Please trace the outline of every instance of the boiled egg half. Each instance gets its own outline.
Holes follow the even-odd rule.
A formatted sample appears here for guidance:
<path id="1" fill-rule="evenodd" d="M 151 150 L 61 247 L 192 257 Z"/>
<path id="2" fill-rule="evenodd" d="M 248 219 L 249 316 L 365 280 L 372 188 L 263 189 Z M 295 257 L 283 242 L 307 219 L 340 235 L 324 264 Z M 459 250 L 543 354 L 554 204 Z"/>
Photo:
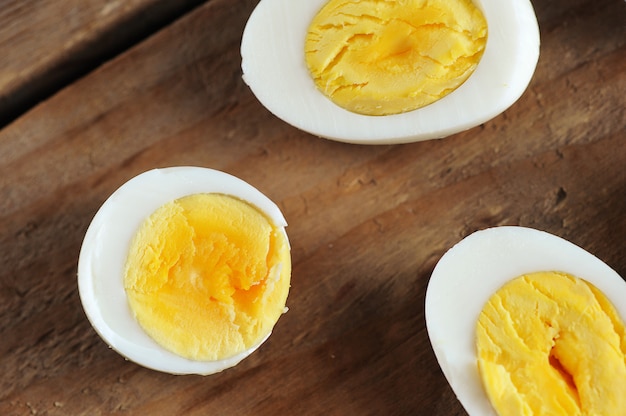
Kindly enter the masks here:
<path id="1" fill-rule="evenodd" d="M 172 374 L 212 374 L 234 366 L 258 348 L 269 336 L 279 316 L 287 310 L 285 304 L 289 286 L 291 266 L 285 220 L 277 205 L 251 185 L 227 173 L 202 167 L 171 167 L 147 171 L 126 182 L 107 199 L 95 215 L 85 235 L 78 262 L 78 289 L 84 311 L 95 330 L 109 346 L 127 359 L 148 368 Z"/>
<path id="2" fill-rule="evenodd" d="M 272 113 L 289 124 L 314 135 L 343 142 L 366 144 L 386 144 L 410 142 L 445 137 L 479 125 L 491 119 L 507 109 L 521 96 L 530 82 L 538 61 L 540 39 L 536 16 L 529 0 L 473 0 L 474 5 L 481 11 L 487 24 L 486 44 L 479 61 L 468 78 L 452 91 L 431 103 L 416 109 L 385 115 L 362 114 L 338 105 L 320 90 L 313 79 L 305 58 L 305 45 L 311 23 L 329 0 L 261 0 L 252 13 L 245 27 L 241 44 L 243 78 L 259 101 Z M 383 42 L 399 50 L 394 56 L 404 54 L 404 40 L 398 37 L 413 25 L 399 18 L 394 20 L 398 27 L 389 28 L 392 38 Z M 368 14 L 378 6 L 366 1 L 343 2 L 363 9 L 352 16 L 358 20 L 375 20 L 379 18 Z M 398 1 L 384 3 L 407 7 L 406 3 L 422 5 L 423 1 Z M 350 39 L 373 37 L 378 35 L 369 33 L 359 33 Z M 440 0 L 452 9 L 459 0 Z M 358 57 L 353 65 L 347 64 L 345 72 L 359 64 Z M 419 58 L 419 47 L 411 47 Z M 446 50 L 438 50 L 439 56 L 446 55 Z M 390 72 L 399 65 L 390 64 Z M 435 38 L 427 33 L 424 38 Z"/>
<path id="3" fill-rule="evenodd" d="M 624 410 L 626 334 L 624 328 L 626 313 L 626 281 L 603 262 L 583 249 L 561 238 L 542 231 L 524 227 L 504 226 L 477 231 L 465 238 L 444 254 L 433 271 L 426 293 L 425 310 L 427 330 L 436 357 L 444 374 L 459 400 L 470 415 L 543 414 L 616 414 Z M 595 399 L 602 406 L 612 406 L 612 413 L 590 409 Z M 479 356 L 485 351 L 488 363 L 479 364 Z M 535 346 L 545 342 L 545 351 L 534 351 Z M 604 379 L 604 385 L 594 384 L 595 379 Z M 598 332 L 589 331 L 597 324 Z M 594 399 L 592 395 L 603 392 Z"/>

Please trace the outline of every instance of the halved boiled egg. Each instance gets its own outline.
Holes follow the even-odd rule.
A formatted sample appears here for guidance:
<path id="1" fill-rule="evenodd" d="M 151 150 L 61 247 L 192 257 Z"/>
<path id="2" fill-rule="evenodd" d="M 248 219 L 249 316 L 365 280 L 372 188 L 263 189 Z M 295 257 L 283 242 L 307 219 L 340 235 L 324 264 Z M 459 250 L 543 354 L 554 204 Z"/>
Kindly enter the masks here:
<path id="1" fill-rule="evenodd" d="M 425 309 L 427 329 L 437 359 L 444 374 L 461 403 L 470 415 L 545 414 L 619 414 L 626 406 L 626 330 L 623 325 L 626 314 L 626 281 L 606 264 L 583 249 L 561 238 L 545 232 L 523 227 L 505 226 L 475 232 L 450 249 L 440 260 L 433 271 L 426 293 Z"/>
<path id="2" fill-rule="evenodd" d="M 86 233 L 78 261 L 78 285 L 81 302 L 90 323 L 107 344 L 127 359 L 151 369 L 174 374 L 211 374 L 235 365 L 254 351 L 268 338 L 277 320 L 285 311 L 291 271 L 290 249 L 285 229 L 287 224 L 278 207 L 257 189 L 240 179 L 220 171 L 198 167 L 172 167 L 145 172 L 126 182 L 109 197 L 95 215 Z"/>
<path id="3" fill-rule="evenodd" d="M 444 84 L 436 94 L 426 87 L 408 93 L 411 97 L 423 95 L 425 106 L 401 102 L 399 106 L 407 109 L 399 112 L 395 109 L 378 111 L 371 97 L 382 96 L 387 100 L 387 90 L 404 89 L 405 78 L 386 77 L 388 73 L 399 72 L 413 76 L 432 63 L 436 68 L 434 75 L 426 72 L 419 82 L 436 77 L 468 58 L 448 48 L 445 31 L 458 36 L 470 31 L 459 27 L 447 16 L 470 1 L 464 0 L 444 0 L 429 2 L 418 0 L 377 3 L 364 0 L 334 3 L 350 10 L 337 10 L 330 18 L 318 19 L 317 29 L 311 30 L 311 24 L 329 0 L 261 0 L 251 15 L 244 30 L 241 46 L 243 78 L 260 102 L 271 112 L 291 125 L 314 135 L 345 142 L 367 144 L 385 144 L 409 142 L 443 137 L 474 127 L 491 119 L 510 107 L 527 88 L 537 64 L 540 44 L 538 24 L 530 0 L 472 0 L 475 7 L 483 14 L 487 24 L 486 46 L 475 54 L 479 60 L 475 68 L 454 70 L 462 75 L 460 85 Z M 318 47 L 333 50 L 331 56 L 320 58 L 324 73 L 332 66 L 335 73 L 327 81 L 323 74 L 316 80 L 309 63 L 319 58 L 309 59 L 305 55 Z M 348 55 L 348 44 L 365 44 L 340 69 L 338 63 Z M 339 36 L 335 47 L 332 35 L 326 39 L 325 31 L 356 30 L 360 32 Z M 361 68 L 372 73 L 366 81 L 351 80 L 353 73 Z M 425 17 L 405 18 L 408 8 L 425 8 Z M 397 15 L 376 16 L 380 9 L 405 8 Z M 432 41 L 433 54 L 421 50 L 421 43 Z M 342 105 L 347 100 L 338 96 L 347 91 L 354 104 Z M 364 91 L 373 85 L 384 90 L 380 93 L 376 90 L 366 96 Z M 337 94 L 337 100 L 330 99 L 325 89 Z M 452 41 L 453 49 L 466 40 Z M 450 55 L 456 55 L 455 62 L 449 63 Z M 432 93 L 441 98 L 428 98 Z M 435 4 L 433 11 L 427 8 Z M 441 32 L 431 32 L 443 28 Z"/>

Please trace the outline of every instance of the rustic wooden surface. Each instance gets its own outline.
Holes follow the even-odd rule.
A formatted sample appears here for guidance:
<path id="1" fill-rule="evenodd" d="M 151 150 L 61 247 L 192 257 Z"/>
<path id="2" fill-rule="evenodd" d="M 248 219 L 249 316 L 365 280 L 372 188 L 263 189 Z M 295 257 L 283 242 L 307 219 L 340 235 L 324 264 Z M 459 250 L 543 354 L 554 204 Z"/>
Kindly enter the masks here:
<path id="1" fill-rule="evenodd" d="M 466 234 L 490 226 L 513 224 L 535 227 L 562 236 L 595 254 L 626 277 L 626 113 L 626 6 L 618 0 L 533 0 L 542 35 L 541 55 L 535 76 L 523 97 L 505 113 L 481 126 L 442 140 L 391 146 L 349 145 L 312 137 L 278 120 L 262 107 L 241 80 L 239 45 L 243 27 L 257 0 L 209 0 L 198 6 L 171 10 L 158 1 L 112 2 L 61 0 L 37 9 L 35 2 L 0 1 L 0 94 L 4 115 L 12 114 L 0 131 L 0 389 L 0 414 L 96 415 L 100 414 L 339 415 L 465 415 L 432 354 L 424 323 L 424 295 L 432 269 L 443 253 Z M 288 314 L 282 317 L 268 343 L 238 366 L 214 376 L 173 376 L 151 371 L 124 360 L 98 337 L 84 316 L 77 293 L 76 266 L 82 238 L 99 205 L 124 181 L 149 168 L 193 164 L 223 170 L 250 182 L 279 204 L 288 221 L 294 267 Z M 123 28 L 150 9 L 160 17 L 142 28 L 152 35 Z M 58 11 L 75 9 L 85 5 L 73 30 Z M 68 62 L 89 62 L 68 76 L 55 76 Z M 105 9 L 114 14 L 96 25 L 98 13 Z M 111 48 L 112 32 L 124 37 Z"/>
<path id="2" fill-rule="evenodd" d="M 0 124 L 8 122 L 39 101 L 53 93 L 59 88 L 88 72 L 96 66 L 134 44 L 168 22 L 189 11 L 198 4 L 202 4 L 203 0 L 62 0 L 0 0 L 0 49 L 3 53 L 0 62 Z"/>

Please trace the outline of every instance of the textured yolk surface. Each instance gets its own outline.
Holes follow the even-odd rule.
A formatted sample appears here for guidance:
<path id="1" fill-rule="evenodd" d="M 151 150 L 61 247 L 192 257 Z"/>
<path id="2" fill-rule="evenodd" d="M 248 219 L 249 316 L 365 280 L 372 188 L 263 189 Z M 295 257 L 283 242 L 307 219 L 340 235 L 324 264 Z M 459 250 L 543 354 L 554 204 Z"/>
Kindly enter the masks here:
<path id="1" fill-rule="evenodd" d="M 491 297 L 481 313 L 477 326 L 477 340 L 478 366 L 488 396 L 499 415 L 622 415 L 626 409 L 626 333 L 623 322 L 607 298 L 590 283 L 566 274 L 550 272 L 542 272 L 522 276 L 509 282 Z"/>
<path id="2" fill-rule="evenodd" d="M 165 204 L 144 221 L 132 243 L 127 261 L 124 283 L 130 305 L 140 325 L 154 340 L 165 348 L 181 356 L 196 360 L 215 360 L 229 357 L 252 347 L 268 335 L 284 310 L 289 287 L 291 268 L 289 246 L 283 231 L 275 227 L 267 217 L 254 207 L 236 198 L 219 194 L 195 194 Z"/>
<path id="3" fill-rule="evenodd" d="M 308 30 L 305 45 L 306 63 L 318 89 L 338 105 L 353 112 L 369 115 L 388 115 L 410 111 L 427 105 L 443 97 L 454 90 L 466 80 L 476 68 L 486 44 L 487 24 L 483 15 L 470 0 L 330 0 L 314 18 Z"/>

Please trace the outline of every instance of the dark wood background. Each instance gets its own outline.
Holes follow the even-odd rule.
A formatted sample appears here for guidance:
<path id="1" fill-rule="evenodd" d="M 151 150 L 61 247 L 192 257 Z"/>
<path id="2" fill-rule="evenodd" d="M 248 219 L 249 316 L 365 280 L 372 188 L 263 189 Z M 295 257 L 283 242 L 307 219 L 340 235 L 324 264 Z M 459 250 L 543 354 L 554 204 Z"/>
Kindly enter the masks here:
<path id="1" fill-rule="evenodd" d="M 0 0 L 0 345 L 0 414 L 97 415 L 101 414 L 336 415 L 465 415 L 437 365 L 426 332 L 424 318 L 424 293 L 434 265 L 448 248 L 475 229 L 508 224 L 530 226 L 564 237 L 590 251 L 626 277 L 626 115 L 626 3 L 618 0 L 533 0 L 541 31 L 541 57 L 529 89 L 509 110 L 485 124 L 445 139 L 401 145 L 367 146 L 343 144 L 310 136 L 275 118 L 259 104 L 241 78 L 239 45 L 244 25 L 257 0 L 166 1 L 162 0 Z M 248 181 L 278 203 L 288 221 L 294 268 L 288 314 L 282 317 L 268 343 L 238 366 L 214 376 L 174 376 L 151 371 L 125 361 L 97 336 L 84 315 L 77 292 L 76 269 L 79 250 L 86 228 L 102 202 L 125 181 L 148 168 L 194 164 L 222 170 Z"/>

